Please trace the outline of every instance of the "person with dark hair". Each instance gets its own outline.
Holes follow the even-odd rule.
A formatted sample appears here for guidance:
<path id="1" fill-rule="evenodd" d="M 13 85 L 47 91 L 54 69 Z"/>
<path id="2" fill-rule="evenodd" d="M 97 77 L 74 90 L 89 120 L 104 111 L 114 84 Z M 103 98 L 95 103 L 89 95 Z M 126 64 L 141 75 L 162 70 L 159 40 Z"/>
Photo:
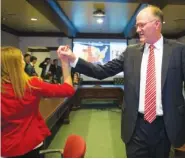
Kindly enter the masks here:
<path id="1" fill-rule="evenodd" d="M 40 63 L 39 67 L 42 68 L 41 77 L 41 78 L 45 80 L 45 79 L 48 80 L 51 76 L 52 78 L 51 67 L 51 58 L 47 58 L 49 57 L 45 58 L 45 60 L 44 61 Z"/>
<path id="2" fill-rule="evenodd" d="M 33 56 L 31 56 L 30 61 L 30 65 L 31 63 L 33 73 L 31 73 L 35 76 L 38 76 L 38 74 L 37 74 L 35 69 L 35 65 L 37 61 L 37 57 Z"/>
<path id="3" fill-rule="evenodd" d="M 38 76 L 38 75 L 35 70 L 34 66 L 37 61 L 37 57 L 33 56 L 31 56 L 30 61 L 30 63 L 26 65 L 25 70 L 26 73 L 30 76 Z"/>
<path id="4" fill-rule="evenodd" d="M 56 83 L 61 83 L 61 81 L 62 73 L 61 68 L 58 64 L 58 59 L 54 59 L 53 62 L 52 66 L 51 67 L 51 71 L 53 79 L 53 82 Z"/>
<path id="5" fill-rule="evenodd" d="M 126 51 L 116 58 L 103 65 L 97 64 L 93 64 L 75 56 L 71 50 L 66 46 L 60 46 L 58 49 L 58 53 L 64 58 L 63 61 L 65 61 L 66 57 L 70 60 L 71 66 L 75 67 L 76 71 L 85 75 L 99 79 L 103 79 L 117 74 L 120 72 L 124 71 L 124 104 L 122 108 L 121 131 L 122 140 L 125 142 L 127 157 L 137 158 L 135 157 L 144 158 L 156 158 L 169 157 L 169 154 L 171 145 L 178 147 L 182 146 L 185 142 L 185 100 L 182 93 L 183 83 L 185 80 L 185 45 L 181 43 L 163 38 L 161 33 L 163 22 L 163 14 L 159 7 L 149 5 L 138 13 L 136 20 L 136 30 L 139 35 L 140 44 L 127 47 Z"/>
<path id="6" fill-rule="evenodd" d="M 30 61 L 31 62 L 34 64 L 37 62 L 37 57 L 33 56 L 31 56 Z"/>
<path id="7" fill-rule="evenodd" d="M 18 49 L 14 47 L 8 46 L 10 47 L 2 47 L 1 50 L 1 156 L 4 157 L 31 158 L 36 158 L 43 157 L 38 153 L 42 148 L 43 143 L 46 138 L 51 134 L 39 110 L 39 104 L 42 97 L 58 97 L 60 98 L 65 97 L 69 97 L 73 95 L 75 91 L 72 84 L 72 79 L 71 79 L 69 62 L 65 61 L 61 64 L 63 70 L 64 84 L 51 84 L 44 82 L 41 78 L 35 77 L 31 77 L 26 74 L 24 70 L 25 63 L 23 59 L 22 52 Z"/>
<path id="8" fill-rule="evenodd" d="M 25 54 L 24 55 L 24 59 L 25 63 L 29 63 L 30 61 L 31 55 L 27 53 Z"/>
<path id="9" fill-rule="evenodd" d="M 30 61 L 31 55 L 27 53 L 25 54 L 24 54 L 25 68 L 24 67 L 25 72 L 29 74 L 29 72 L 27 72 L 27 68 L 30 63 Z"/>

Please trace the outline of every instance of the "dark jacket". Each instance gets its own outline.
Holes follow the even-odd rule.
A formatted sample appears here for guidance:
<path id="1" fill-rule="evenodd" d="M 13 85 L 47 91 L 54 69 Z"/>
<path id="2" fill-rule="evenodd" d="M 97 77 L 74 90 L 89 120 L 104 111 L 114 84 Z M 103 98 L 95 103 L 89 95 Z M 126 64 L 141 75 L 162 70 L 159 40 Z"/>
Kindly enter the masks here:
<path id="1" fill-rule="evenodd" d="M 37 76 L 37 74 L 35 70 L 34 66 L 33 66 L 30 64 L 26 64 L 25 67 L 25 72 L 30 76 Z"/>
<path id="2" fill-rule="evenodd" d="M 58 79 L 60 79 L 62 75 L 62 71 L 61 67 L 57 65 L 56 67 L 56 65 L 52 65 L 51 68 L 51 70 L 53 78 Z"/>
<path id="3" fill-rule="evenodd" d="M 47 76 L 46 72 L 45 74 L 47 65 L 45 61 L 41 63 L 40 63 L 39 67 L 42 68 L 41 76 L 44 80 Z M 49 72 L 51 72 L 51 66 L 50 64 Z"/>

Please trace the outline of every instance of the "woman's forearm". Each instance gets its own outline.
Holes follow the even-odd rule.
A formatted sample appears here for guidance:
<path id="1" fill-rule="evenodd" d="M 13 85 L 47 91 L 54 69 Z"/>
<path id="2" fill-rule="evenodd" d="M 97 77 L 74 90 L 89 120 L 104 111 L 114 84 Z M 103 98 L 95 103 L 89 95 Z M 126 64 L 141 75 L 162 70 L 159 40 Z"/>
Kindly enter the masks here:
<path id="1" fill-rule="evenodd" d="M 69 63 L 68 60 L 64 60 L 66 61 L 62 61 L 61 65 L 62 65 L 63 78 L 65 83 L 67 83 L 72 86 L 73 85 L 71 77 L 71 68 Z"/>

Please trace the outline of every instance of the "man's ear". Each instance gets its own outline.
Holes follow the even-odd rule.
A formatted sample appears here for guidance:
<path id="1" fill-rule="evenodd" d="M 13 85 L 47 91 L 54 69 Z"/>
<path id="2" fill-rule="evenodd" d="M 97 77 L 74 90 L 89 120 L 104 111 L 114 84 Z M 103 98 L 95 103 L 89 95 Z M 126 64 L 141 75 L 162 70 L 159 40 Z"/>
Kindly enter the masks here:
<path id="1" fill-rule="evenodd" d="M 157 30 L 158 29 L 161 28 L 161 22 L 158 20 L 157 19 L 155 23 L 156 25 Z"/>

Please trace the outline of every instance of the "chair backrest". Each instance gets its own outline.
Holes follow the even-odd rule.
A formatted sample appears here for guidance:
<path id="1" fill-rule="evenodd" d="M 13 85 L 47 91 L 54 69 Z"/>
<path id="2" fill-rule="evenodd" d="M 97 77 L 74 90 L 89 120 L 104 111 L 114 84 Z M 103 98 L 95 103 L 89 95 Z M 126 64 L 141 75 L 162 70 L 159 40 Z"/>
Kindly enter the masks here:
<path id="1" fill-rule="evenodd" d="M 83 158 L 85 156 L 86 148 L 86 143 L 85 141 L 81 136 L 72 134 L 73 135 L 71 135 L 68 137 L 64 147 L 63 156 L 65 158 Z"/>

